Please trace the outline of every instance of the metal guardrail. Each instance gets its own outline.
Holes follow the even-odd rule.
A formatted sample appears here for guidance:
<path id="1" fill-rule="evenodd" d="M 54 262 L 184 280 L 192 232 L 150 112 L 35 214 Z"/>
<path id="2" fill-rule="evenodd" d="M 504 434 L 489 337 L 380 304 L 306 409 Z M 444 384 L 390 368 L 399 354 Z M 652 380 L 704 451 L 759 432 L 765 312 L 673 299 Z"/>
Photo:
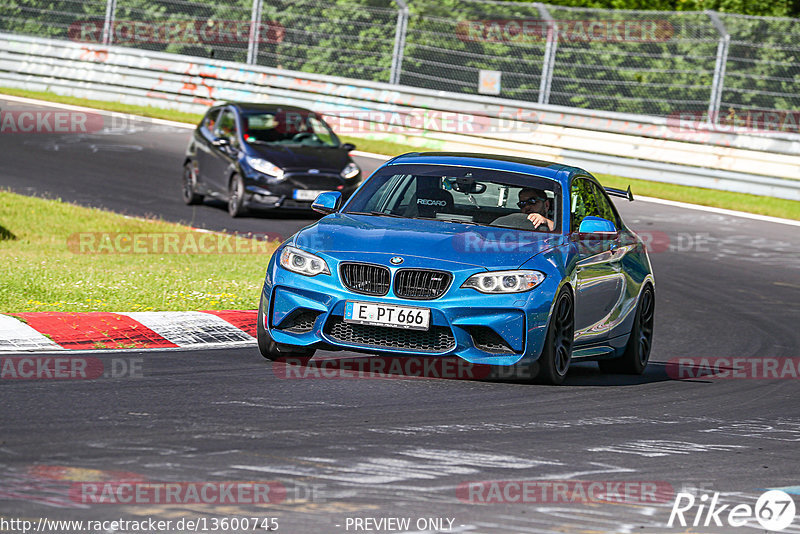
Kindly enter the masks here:
<path id="1" fill-rule="evenodd" d="M 671 119 L 545 105 L 333 77 L 121 47 L 106 47 L 0 33 L 0 86 L 18 87 L 94 99 L 168 108 L 199 113 L 216 101 L 237 100 L 283 103 L 309 107 L 334 118 L 363 116 L 361 131 L 343 132 L 349 135 L 396 140 L 424 148 L 499 152 L 579 164 L 593 171 L 629 177 L 800 200 L 800 135 L 781 133 L 744 135 L 717 131 L 703 126 L 684 130 L 669 123 Z M 446 112 L 466 117 L 470 130 L 419 127 L 418 122 L 397 129 L 397 123 L 421 115 L 441 119 Z"/>

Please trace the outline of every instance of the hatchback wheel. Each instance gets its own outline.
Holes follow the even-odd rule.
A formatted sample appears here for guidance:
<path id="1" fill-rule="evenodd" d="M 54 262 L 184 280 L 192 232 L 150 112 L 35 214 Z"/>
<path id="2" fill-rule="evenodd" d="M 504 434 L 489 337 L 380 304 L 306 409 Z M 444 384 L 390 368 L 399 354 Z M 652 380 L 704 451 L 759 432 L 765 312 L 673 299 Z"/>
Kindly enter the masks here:
<path id="1" fill-rule="evenodd" d="M 231 217 L 237 217 L 241 216 L 245 213 L 244 202 L 244 184 L 241 177 L 238 175 L 234 175 L 230 180 L 228 196 L 228 211 Z"/>
<path id="2" fill-rule="evenodd" d="M 190 162 L 184 166 L 182 182 L 182 195 L 184 202 L 188 205 L 193 205 L 201 203 L 204 197 L 196 193 L 196 171 L 193 164 Z"/>

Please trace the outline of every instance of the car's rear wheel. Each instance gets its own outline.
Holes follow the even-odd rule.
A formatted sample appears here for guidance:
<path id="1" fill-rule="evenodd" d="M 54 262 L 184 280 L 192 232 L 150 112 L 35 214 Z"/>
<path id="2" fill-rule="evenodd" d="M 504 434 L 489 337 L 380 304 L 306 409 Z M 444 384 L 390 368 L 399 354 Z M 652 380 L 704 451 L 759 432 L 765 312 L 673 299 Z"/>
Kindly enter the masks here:
<path id="1" fill-rule="evenodd" d="M 619 358 L 598 361 L 600 370 L 607 373 L 614 373 L 639 375 L 643 373 L 648 363 L 652 344 L 655 301 L 653 286 L 648 284 L 641 292 L 631 333 L 623 356 Z"/>
<path id="2" fill-rule="evenodd" d="M 229 185 L 228 198 L 228 211 L 231 217 L 235 218 L 241 216 L 245 213 L 244 200 L 244 183 L 240 175 L 232 175 Z"/>
<path id="3" fill-rule="evenodd" d="M 201 203 L 204 197 L 196 193 L 196 171 L 193 164 L 190 162 L 184 165 L 182 184 L 182 195 L 184 202 L 188 205 L 193 205 Z"/>
<path id="4" fill-rule="evenodd" d="M 311 358 L 315 353 L 315 349 L 300 347 L 295 347 L 283 344 L 279 346 L 271 337 L 265 326 L 265 316 L 267 312 L 262 294 L 258 310 L 256 331 L 259 351 L 264 358 L 274 361 L 282 357 L 291 357 Z"/>
<path id="5" fill-rule="evenodd" d="M 574 303 L 571 291 L 567 288 L 563 288 L 558 295 L 550 321 L 543 350 L 539 362 L 539 370 L 536 378 L 536 382 L 555 385 L 563 383 L 568 371 L 572 356 L 574 340 Z"/>

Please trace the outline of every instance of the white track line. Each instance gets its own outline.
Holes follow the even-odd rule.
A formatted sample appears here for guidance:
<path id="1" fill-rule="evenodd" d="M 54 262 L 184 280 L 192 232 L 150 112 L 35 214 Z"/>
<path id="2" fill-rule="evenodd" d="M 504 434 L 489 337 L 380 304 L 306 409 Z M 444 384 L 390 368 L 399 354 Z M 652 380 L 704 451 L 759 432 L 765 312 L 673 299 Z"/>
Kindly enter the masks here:
<path id="1" fill-rule="evenodd" d="M 751 219 L 760 221 L 793 226 L 800 226 L 800 221 L 719 208 L 642 196 L 634 196 L 639 201 L 654 203 L 676 207 Z M 29 98 L 7 95 L 0 93 L 0 99 L 5 100 L 70 110 L 92 112 L 110 116 L 127 116 L 137 120 L 187 129 L 195 129 L 196 125 L 117 112 L 113 112 L 86 107 L 57 103 Z M 352 154 L 363 157 L 367 157 L 385 161 L 393 157 L 385 155 L 355 150 Z"/>

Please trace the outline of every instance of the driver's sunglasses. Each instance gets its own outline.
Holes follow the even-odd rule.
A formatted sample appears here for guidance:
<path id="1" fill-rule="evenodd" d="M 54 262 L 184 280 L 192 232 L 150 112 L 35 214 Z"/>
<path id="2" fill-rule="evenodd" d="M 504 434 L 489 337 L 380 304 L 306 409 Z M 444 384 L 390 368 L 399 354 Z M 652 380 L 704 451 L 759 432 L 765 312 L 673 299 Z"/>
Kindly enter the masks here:
<path id="1" fill-rule="evenodd" d="M 519 201 L 517 204 L 519 208 L 522 208 L 527 205 L 534 205 L 539 202 L 543 202 L 546 200 L 542 198 L 532 198 L 523 201 Z"/>

